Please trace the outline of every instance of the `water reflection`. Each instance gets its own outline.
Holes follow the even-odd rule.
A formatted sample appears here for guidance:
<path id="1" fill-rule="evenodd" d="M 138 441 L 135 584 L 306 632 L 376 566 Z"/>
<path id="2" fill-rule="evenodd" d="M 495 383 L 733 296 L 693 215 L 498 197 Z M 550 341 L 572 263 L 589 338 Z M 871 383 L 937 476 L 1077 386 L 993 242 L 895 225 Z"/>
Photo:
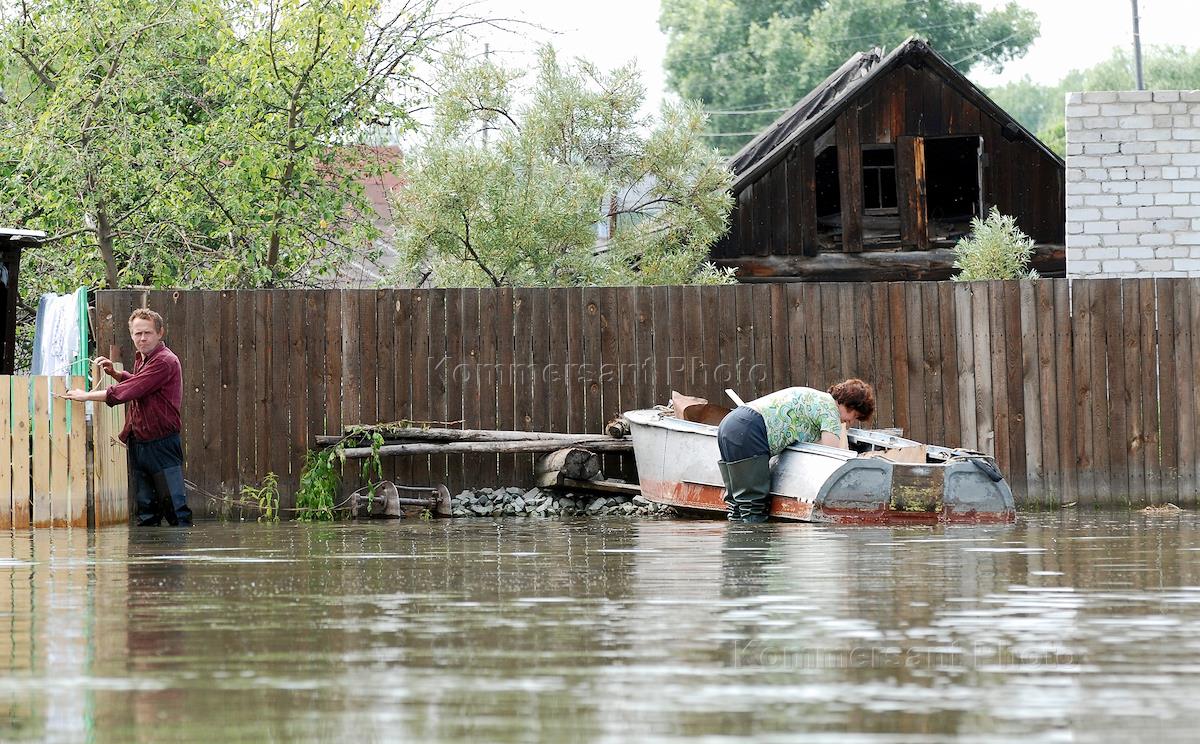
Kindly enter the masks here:
<path id="1" fill-rule="evenodd" d="M 302 739 L 443 741 L 656 740 L 743 735 L 792 742 L 800 732 L 828 741 L 1041 741 L 1186 740 L 1199 721 L 1192 702 L 1200 690 L 1200 520 L 1189 514 L 1162 520 L 1124 514 L 1028 515 L 1015 525 L 975 528 L 831 528 L 790 523 L 754 527 L 702 521 L 467 521 L 336 526 L 209 524 L 190 530 L 41 531 L 0 537 L 0 621 L 8 632 L 0 656 L 0 740 L 124 742 L 174 740 L 264 741 Z"/>

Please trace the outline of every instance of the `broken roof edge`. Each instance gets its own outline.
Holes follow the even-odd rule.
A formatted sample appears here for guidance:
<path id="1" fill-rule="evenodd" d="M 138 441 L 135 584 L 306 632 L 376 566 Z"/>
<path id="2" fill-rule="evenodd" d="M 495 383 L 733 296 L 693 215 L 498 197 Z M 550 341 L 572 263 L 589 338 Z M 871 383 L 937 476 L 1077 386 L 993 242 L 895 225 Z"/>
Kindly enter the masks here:
<path id="1" fill-rule="evenodd" d="M 765 171 L 776 164 L 796 142 L 811 132 L 824 131 L 847 106 L 853 95 L 899 64 L 911 54 L 918 54 L 938 68 L 943 79 L 953 85 L 963 84 L 959 91 L 995 119 L 1010 125 L 1046 155 L 1065 168 L 1065 161 L 964 75 L 920 37 L 912 36 L 868 68 L 865 74 L 841 88 L 830 104 L 817 110 L 800 122 L 767 153 L 751 162 L 743 172 L 734 171 L 735 177 L 730 190 L 735 196 Z M 796 113 L 817 93 L 826 91 L 829 84 L 837 77 L 835 73 L 726 162 L 733 171 L 736 159 L 758 142 L 775 132 L 777 126 Z M 861 59 L 865 53 L 859 52 L 846 62 L 838 72 Z"/>

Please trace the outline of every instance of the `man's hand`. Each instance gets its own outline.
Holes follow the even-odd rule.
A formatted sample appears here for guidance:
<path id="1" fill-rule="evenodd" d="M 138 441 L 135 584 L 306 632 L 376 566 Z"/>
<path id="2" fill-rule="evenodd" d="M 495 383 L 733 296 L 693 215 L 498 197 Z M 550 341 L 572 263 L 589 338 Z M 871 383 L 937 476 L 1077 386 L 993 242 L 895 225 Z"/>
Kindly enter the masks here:
<path id="1" fill-rule="evenodd" d="M 93 363 L 101 368 L 101 370 L 111 377 L 115 377 L 115 369 L 112 361 L 105 357 L 102 356 L 95 359 Z"/>
<path id="2" fill-rule="evenodd" d="M 90 392 L 82 389 L 73 389 L 55 397 L 76 401 L 100 401 L 105 400 L 106 395 L 106 391 L 100 390 Z"/>

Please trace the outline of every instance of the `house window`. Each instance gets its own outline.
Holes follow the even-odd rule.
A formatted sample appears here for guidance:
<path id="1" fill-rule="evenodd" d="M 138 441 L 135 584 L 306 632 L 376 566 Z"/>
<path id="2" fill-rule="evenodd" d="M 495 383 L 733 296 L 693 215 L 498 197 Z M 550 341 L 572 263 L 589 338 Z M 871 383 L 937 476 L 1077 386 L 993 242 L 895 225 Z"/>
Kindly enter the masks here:
<path id="1" fill-rule="evenodd" d="M 897 206 L 895 153 L 891 146 L 864 148 L 862 156 L 864 210 L 895 210 Z"/>

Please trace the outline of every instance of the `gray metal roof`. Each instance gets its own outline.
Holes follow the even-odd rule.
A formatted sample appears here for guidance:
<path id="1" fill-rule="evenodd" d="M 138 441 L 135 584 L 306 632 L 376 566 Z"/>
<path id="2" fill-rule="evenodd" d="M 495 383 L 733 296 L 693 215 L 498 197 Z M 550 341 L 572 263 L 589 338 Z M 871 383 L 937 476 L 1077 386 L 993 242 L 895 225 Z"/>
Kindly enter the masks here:
<path id="1" fill-rule="evenodd" d="M 36 243 L 46 238 L 46 234 L 42 231 L 0 227 L 0 241 L 19 243 L 23 244 L 28 243 Z"/>

